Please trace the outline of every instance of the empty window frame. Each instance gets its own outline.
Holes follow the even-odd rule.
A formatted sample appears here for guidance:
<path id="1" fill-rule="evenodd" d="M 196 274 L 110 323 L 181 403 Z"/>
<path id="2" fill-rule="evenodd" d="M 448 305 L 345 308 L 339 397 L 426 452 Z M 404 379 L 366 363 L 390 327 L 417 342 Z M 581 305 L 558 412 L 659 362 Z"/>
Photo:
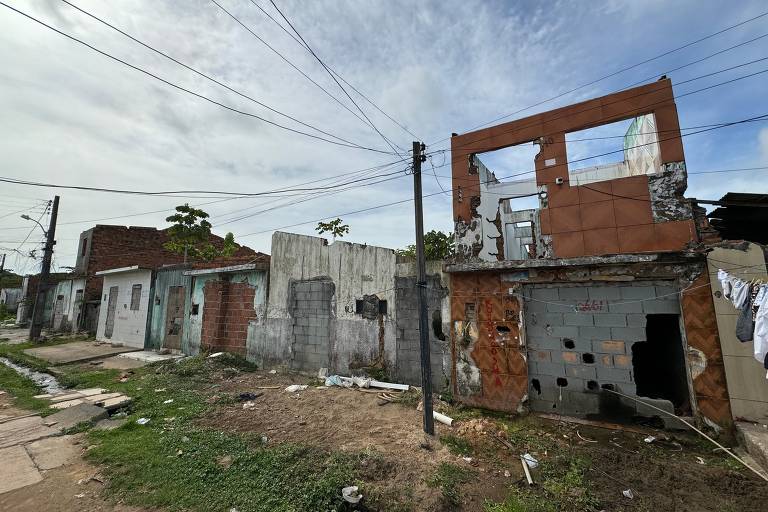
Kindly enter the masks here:
<path id="1" fill-rule="evenodd" d="M 142 288 L 142 284 L 134 284 L 132 287 L 131 297 L 130 310 L 137 311 L 140 309 L 140 303 Z"/>

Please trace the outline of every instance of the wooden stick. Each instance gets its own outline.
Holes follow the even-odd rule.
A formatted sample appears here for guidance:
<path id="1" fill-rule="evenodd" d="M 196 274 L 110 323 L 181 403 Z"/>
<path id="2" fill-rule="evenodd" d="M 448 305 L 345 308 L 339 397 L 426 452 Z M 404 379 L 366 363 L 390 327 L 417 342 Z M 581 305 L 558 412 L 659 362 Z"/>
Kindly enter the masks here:
<path id="1" fill-rule="evenodd" d="M 706 439 L 714 444 L 754 473 L 764 480 L 768 482 L 768 477 L 767 477 L 747 463 L 728 449 L 716 441 L 687 421 L 669 412 L 642 401 L 640 399 L 609 389 L 603 389 L 603 391 L 607 391 L 629 399 L 642 404 L 680 421 L 702 436 Z"/>
<path id="2" fill-rule="evenodd" d="M 534 484 L 532 483 L 534 483 L 527 463 L 524 457 L 521 454 L 520 458 L 528 484 L 529 486 Z"/>
<path id="3" fill-rule="evenodd" d="M 280 386 L 256 386 L 253 388 L 258 389 L 279 389 L 282 387 Z"/>
<path id="4" fill-rule="evenodd" d="M 541 413 L 537 413 L 536 416 L 545 419 L 589 426 L 613 430 L 617 430 L 640 434 L 646 435 L 654 433 L 652 431 L 614 423 L 603 422 L 553 414 Z"/>

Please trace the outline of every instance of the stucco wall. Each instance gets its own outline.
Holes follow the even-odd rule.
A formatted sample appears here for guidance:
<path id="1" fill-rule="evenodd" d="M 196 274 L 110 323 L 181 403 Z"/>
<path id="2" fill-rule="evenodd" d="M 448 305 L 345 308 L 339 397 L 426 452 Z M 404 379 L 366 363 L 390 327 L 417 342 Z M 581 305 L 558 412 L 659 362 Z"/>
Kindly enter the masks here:
<path id="1" fill-rule="evenodd" d="M 144 348 L 148 308 L 150 300 L 150 289 L 152 281 L 152 270 L 137 270 L 107 275 L 103 276 L 103 285 L 97 331 L 97 340 L 118 343 L 137 348 Z M 118 291 L 114 323 L 114 330 L 111 338 L 105 337 L 105 329 L 108 309 L 109 291 L 112 286 L 118 286 Z M 130 310 L 132 290 L 134 284 L 142 284 L 141 297 L 138 310 Z"/>

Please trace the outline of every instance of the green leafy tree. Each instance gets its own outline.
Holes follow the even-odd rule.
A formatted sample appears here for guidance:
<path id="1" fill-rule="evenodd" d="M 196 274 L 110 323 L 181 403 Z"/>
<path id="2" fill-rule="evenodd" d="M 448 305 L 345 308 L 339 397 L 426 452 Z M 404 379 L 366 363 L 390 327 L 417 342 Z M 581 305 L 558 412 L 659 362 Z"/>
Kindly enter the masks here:
<path id="1" fill-rule="evenodd" d="M 427 261 L 438 260 L 442 260 L 450 258 L 455 255 L 454 239 L 452 234 L 447 234 L 441 231 L 436 230 L 432 230 L 424 235 L 425 251 L 425 257 Z M 404 249 L 398 249 L 396 252 L 398 255 L 415 258 L 416 254 L 416 248 L 415 244 L 411 244 Z"/>
<path id="2" fill-rule="evenodd" d="M 334 241 L 337 237 L 342 238 L 344 235 L 349 233 L 349 226 L 345 224 L 342 224 L 342 220 L 339 217 L 333 220 L 328 222 L 319 222 L 315 229 L 319 234 L 330 233 L 333 237 Z"/>
<path id="3" fill-rule="evenodd" d="M 167 250 L 184 255 L 185 264 L 189 258 L 198 260 L 209 261 L 222 256 L 227 257 L 232 255 L 238 249 L 231 232 L 226 234 L 223 244 L 219 248 L 211 242 L 211 224 L 206 219 L 210 216 L 204 211 L 185 204 L 176 207 L 176 214 L 167 217 L 166 221 L 172 223 L 167 232 L 169 239 L 164 245 Z"/>

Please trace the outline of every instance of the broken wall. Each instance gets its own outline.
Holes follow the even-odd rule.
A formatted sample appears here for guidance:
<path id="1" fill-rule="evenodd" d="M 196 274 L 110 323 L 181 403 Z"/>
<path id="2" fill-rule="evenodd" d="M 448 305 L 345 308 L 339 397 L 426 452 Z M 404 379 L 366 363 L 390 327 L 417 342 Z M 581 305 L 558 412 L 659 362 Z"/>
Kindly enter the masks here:
<path id="1" fill-rule="evenodd" d="M 691 209 L 682 196 L 686 185 L 684 156 L 671 82 L 666 78 L 657 82 L 452 138 L 453 207 L 459 257 L 492 261 L 505 259 L 504 230 L 490 227 L 500 223 L 501 210 L 498 196 L 488 193 L 485 176 L 493 183 L 494 177 L 477 164 L 477 154 L 533 141 L 540 145 L 541 150 L 535 159 L 536 184 L 540 202 L 536 255 L 545 258 L 569 258 L 582 256 L 682 250 L 697 237 Z M 633 176 L 581 185 L 570 182 L 565 133 L 652 114 L 658 131 L 665 134 L 658 142 L 658 153 L 649 160 L 654 166 L 658 162 L 657 174 Z"/>

